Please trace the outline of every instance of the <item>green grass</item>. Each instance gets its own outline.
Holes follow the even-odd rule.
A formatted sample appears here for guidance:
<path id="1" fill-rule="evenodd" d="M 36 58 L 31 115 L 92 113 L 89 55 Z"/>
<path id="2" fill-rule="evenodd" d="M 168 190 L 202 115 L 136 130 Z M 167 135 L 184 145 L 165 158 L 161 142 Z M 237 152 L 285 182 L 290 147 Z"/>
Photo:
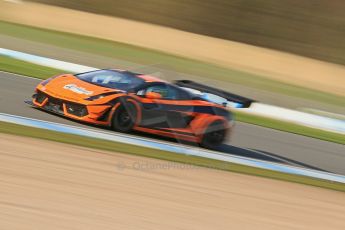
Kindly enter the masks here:
<path id="1" fill-rule="evenodd" d="M 26 26 L 0 21 L 0 33 L 15 37 L 75 50 L 133 62 L 145 65 L 159 64 L 163 65 L 166 69 L 195 75 L 212 79 L 239 84 L 249 87 L 287 95 L 335 105 L 342 106 L 345 98 L 331 94 L 295 86 L 272 80 L 256 75 L 244 72 L 234 70 L 208 63 L 178 56 L 121 43 L 79 35 L 54 31 Z"/>
<path id="2" fill-rule="evenodd" d="M 231 163 L 199 157 L 177 154 L 170 152 L 152 149 L 115 142 L 106 141 L 94 138 L 89 138 L 75 135 L 60 133 L 52 131 L 13 124 L 12 123 L 0 122 L 0 132 L 10 134 L 31 137 L 81 146 L 92 148 L 118 152 L 147 157 L 171 161 L 194 165 L 239 173 L 264 177 L 309 185 L 345 192 L 345 184 L 316 179 L 307 177 L 288 174 L 267 170 Z"/>
<path id="3" fill-rule="evenodd" d="M 27 76 L 36 77 L 36 78 L 45 79 L 55 75 L 63 73 L 64 71 L 39 65 L 34 64 L 27 62 L 15 59 L 0 55 L 0 70 L 19 74 Z"/>
<path id="4" fill-rule="evenodd" d="M 343 144 L 345 144 L 345 140 L 344 135 L 339 134 L 325 131 L 295 124 L 263 117 L 251 115 L 245 114 L 247 113 L 236 112 L 236 120 L 242 122 L 249 123 L 261 126 L 302 135 L 319 139 L 333 142 Z M 0 70 L 34 77 L 42 79 L 48 78 L 54 75 L 63 73 L 65 71 L 50 68 L 14 59 L 0 55 Z"/>
<path id="5" fill-rule="evenodd" d="M 283 131 L 297 134 L 323 140 L 337 143 L 345 145 L 345 135 L 340 134 L 321 130 L 287 122 L 269 118 L 259 116 L 251 115 L 241 112 L 236 112 L 236 120 L 242 122 L 249 123 L 265 127 L 279 130 Z"/>

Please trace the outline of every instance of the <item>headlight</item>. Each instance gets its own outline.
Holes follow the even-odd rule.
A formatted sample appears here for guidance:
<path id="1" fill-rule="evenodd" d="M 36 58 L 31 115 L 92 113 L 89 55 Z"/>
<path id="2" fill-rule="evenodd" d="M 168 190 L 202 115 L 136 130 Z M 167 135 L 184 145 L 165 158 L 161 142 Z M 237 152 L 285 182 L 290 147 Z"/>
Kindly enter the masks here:
<path id="1" fill-rule="evenodd" d="M 45 80 L 40 83 L 41 85 L 46 86 L 50 81 L 59 76 L 61 75 L 56 75 L 58 76 L 54 76 L 49 78 Z"/>

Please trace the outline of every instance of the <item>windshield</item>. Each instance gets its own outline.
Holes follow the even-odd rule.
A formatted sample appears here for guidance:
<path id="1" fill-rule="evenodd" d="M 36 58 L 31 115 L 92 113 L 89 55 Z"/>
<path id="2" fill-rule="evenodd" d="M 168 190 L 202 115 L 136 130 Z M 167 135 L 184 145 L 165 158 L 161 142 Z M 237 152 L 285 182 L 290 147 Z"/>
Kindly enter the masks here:
<path id="1" fill-rule="evenodd" d="M 127 91 L 128 90 L 136 87 L 145 82 L 144 81 L 144 80 L 140 78 L 135 74 L 130 72 L 124 71 L 124 72 L 113 70 L 100 70 L 96 71 L 78 74 L 74 75 L 79 78 L 81 80 L 97 85 L 104 87 L 123 90 Z"/>

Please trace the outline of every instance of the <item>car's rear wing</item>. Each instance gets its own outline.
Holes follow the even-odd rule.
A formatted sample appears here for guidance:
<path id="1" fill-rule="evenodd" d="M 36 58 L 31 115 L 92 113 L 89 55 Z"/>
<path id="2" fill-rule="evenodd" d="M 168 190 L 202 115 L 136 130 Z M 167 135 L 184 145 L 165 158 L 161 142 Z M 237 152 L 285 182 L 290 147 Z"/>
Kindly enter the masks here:
<path id="1" fill-rule="evenodd" d="M 215 88 L 205 85 L 189 80 L 178 80 L 174 82 L 177 86 L 181 87 L 186 88 L 197 90 L 203 93 L 207 93 L 211 94 L 216 95 L 223 98 L 232 103 L 236 104 L 235 107 L 242 108 L 248 108 L 251 104 L 251 103 L 255 102 L 254 100 L 238 95 L 231 93 L 225 91 L 220 89 Z"/>

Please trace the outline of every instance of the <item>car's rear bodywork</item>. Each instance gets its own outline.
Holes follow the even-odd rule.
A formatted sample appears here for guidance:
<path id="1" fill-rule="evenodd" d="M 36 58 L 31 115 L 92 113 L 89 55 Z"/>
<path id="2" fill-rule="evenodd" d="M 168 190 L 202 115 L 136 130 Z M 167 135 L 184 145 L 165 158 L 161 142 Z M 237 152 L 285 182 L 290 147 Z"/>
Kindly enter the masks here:
<path id="1" fill-rule="evenodd" d="M 232 123 L 232 117 L 230 111 L 222 105 L 204 99 L 183 88 L 178 86 L 150 76 L 117 70 L 102 70 L 93 72 L 75 75 L 66 74 L 51 78 L 40 83 L 36 88 L 36 92 L 33 97 L 34 106 L 77 120 L 103 126 L 115 126 L 115 130 L 124 131 L 135 130 L 197 143 L 202 143 L 206 133 L 216 132 L 216 130 L 222 130 L 223 140 L 230 131 Z M 127 122 L 129 118 L 132 122 L 129 128 L 116 128 L 122 121 Z"/>

